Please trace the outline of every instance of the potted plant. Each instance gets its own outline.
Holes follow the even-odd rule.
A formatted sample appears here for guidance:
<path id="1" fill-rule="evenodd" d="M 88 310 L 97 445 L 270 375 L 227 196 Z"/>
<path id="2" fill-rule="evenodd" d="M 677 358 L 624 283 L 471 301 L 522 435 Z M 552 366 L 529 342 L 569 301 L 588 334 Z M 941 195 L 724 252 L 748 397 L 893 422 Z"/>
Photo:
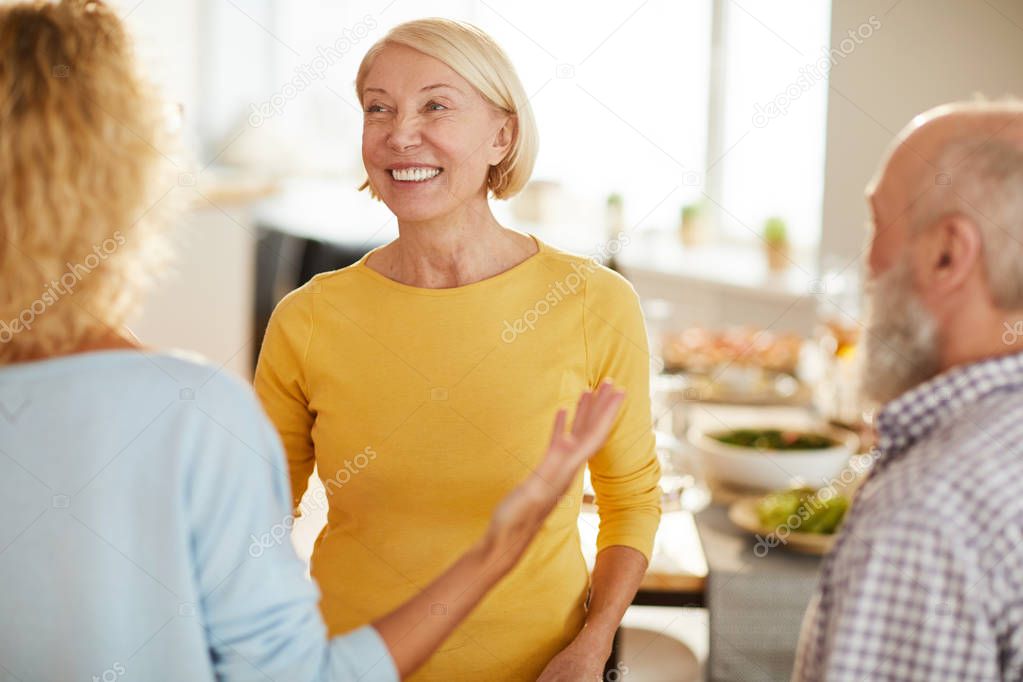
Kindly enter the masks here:
<path id="1" fill-rule="evenodd" d="M 788 239 L 786 222 L 782 218 L 776 216 L 766 219 L 763 228 L 763 234 L 769 271 L 776 272 L 786 270 L 791 261 L 790 256 L 790 245 Z"/>
<path id="2" fill-rule="evenodd" d="M 605 231 L 605 239 L 610 243 L 617 242 L 628 230 L 625 222 L 623 195 L 616 193 L 612 193 L 606 198 Z M 618 272 L 619 268 L 614 251 L 605 257 L 604 266 Z"/>
<path id="3" fill-rule="evenodd" d="M 680 240 L 684 246 L 695 246 L 703 242 L 706 236 L 706 220 L 704 207 L 700 202 L 683 206 L 681 210 L 679 229 Z"/>
<path id="4" fill-rule="evenodd" d="M 609 237 L 621 232 L 625 229 L 623 198 L 621 194 L 613 193 L 607 197 L 606 204 L 606 229 Z"/>

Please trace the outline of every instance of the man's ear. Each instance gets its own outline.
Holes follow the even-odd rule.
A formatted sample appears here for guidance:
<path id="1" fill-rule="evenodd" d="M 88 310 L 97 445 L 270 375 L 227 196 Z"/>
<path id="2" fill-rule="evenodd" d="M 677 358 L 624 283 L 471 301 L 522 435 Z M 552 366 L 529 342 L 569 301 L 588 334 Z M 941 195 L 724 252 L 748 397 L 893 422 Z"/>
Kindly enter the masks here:
<path id="1" fill-rule="evenodd" d="M 496 165 L 503 161 L 507 154 L 514 140 L 517 124 L 517 118 L 513 115 L 509 114 L 504 116 L 504 122 L 494 135 L 493 141 L 491 147 L 491 154 L 490 165 Z"/>
<path id="2" fill-rule="evenodd" d="M 917 274 L 922 290 L 939 297 L 953 293 L 960 288 L 981 264 L 982 242 L 980 228 L 971 217 L 956 213 L 945 216 L 920 235 L 917 247 Z"/>

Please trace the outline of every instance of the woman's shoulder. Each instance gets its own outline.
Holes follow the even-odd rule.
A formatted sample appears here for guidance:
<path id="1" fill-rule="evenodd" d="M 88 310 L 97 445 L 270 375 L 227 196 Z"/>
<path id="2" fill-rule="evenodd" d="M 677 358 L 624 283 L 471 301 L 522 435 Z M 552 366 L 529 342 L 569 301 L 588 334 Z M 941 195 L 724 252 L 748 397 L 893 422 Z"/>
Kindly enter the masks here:
<path id="1" fill-rule="evenodd" d="M 552 267 L 559 271 L 562 277 L 573 275 L 585 283 L 587 299 L 614 300 L 624 303 L 633 303 L 638 300 L 634 287 L 623 275 L 607 267 L 604 262 L 616 253 L 606 244 L 596 244 L 591 253 L 583 254 L 569 252 L 541 242 L 541 253 Z"/>
<path id="2" fill-rule="evenodd" d="M 364 258 L 352 264 L 339 269 L 316 274 L 303 284 L 286 294 L 276 305 L 273 314 L 273 318 L 288 318 L 290 322 L 298 322 L 300 318 L 311 318 L 317 301 L 324 295 L 335 296 L 351 293 L 366 285 L 366 278 L 359 275 L 365 267 Z"/>
<path id="3" fill-rule="evenodd" d="M 244 409 L 252 404 L 250 386 L 239 377 L 194 352 L 181 350 L 159 350 L 147 348 L 133 348 L 78 353 L 0 368 L 0 385 L 20 388 L 24 392 L 58 396 L 64 399 L 74 396 L 96 409 L 113 404 L 135 411 L 165 409 L 174 404 L 189 406 L 206 403 Z"/>
<path id="4" fill-rule="evenodd" d="M 179 386 L 178 399 L 185 402 L 196 399 L 200 393 L 212 403 L 233 405 L 237 407 L 244 407 L 246 403 L 251 403 L 252 393 L 250 385 L 240 377 L 202 355 L 193 351 L 174 349 L 153 350 L 145 349 L 129 354 L 119 365 L 117 373 L 129 380 L 142 380 L 148 374 L 161 377 Z"/>

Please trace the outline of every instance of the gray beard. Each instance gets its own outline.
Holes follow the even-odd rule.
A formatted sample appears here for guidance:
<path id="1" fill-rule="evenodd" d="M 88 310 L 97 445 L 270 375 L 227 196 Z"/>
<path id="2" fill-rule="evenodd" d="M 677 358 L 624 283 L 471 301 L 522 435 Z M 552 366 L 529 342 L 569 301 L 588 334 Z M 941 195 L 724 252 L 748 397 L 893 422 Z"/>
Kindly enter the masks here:
<path id="1" fill-rule="evenodd" d="M 938 374 L 940 366 L 936 322 L 920 302 L 913 289 L 912 272 L 907 259 L 866 285 L 866 301 L 867 317 L 863 343 L 863 363 L 861 367 L 861 390 L 864 398 L 884 404 Z"/>

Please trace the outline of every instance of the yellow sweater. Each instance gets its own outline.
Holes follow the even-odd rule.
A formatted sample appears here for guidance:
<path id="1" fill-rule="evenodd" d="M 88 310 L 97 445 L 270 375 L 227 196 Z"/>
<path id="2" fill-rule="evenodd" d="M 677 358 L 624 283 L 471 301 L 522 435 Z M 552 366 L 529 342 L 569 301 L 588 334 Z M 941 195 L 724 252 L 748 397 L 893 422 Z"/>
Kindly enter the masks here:
<path id="1" fill-rule="evenodd" d="M 606 447 L 589 464 L 600 512 L 599 548 L 626 544 L 649 557 L 659 517 L 659 473 L 651 427 L 648 346 L 637 296 L 625 279 L 587 259 L 562 252 L 538 241 L 539 252 L 511 269 L 483 281 L 452 289 L 424 289 L 400 284 L 368 268 L 364 261 L 314 278 L 280 302 L 267 328 L 254 385 L 285 446 L 295 505 L 299 503 L 314 465 L 327 490 L 328 522 L 313 548 L 312 573 L 323 593 L 321 608 L 331 635 L 341 634 L 392 610 L 421 589 L 484 534 L 492 509 L 543 457 L 557 407 L 572 407 L 580 392 L 610 377 L 629 392 Z M 584 623 L 588 579 L 577 528 L 582 482 L 581 474 L 520 562 L 412 679 L 419 681 L 486 680 L 535 680 L 549 659 L 572 640 Z"/>

